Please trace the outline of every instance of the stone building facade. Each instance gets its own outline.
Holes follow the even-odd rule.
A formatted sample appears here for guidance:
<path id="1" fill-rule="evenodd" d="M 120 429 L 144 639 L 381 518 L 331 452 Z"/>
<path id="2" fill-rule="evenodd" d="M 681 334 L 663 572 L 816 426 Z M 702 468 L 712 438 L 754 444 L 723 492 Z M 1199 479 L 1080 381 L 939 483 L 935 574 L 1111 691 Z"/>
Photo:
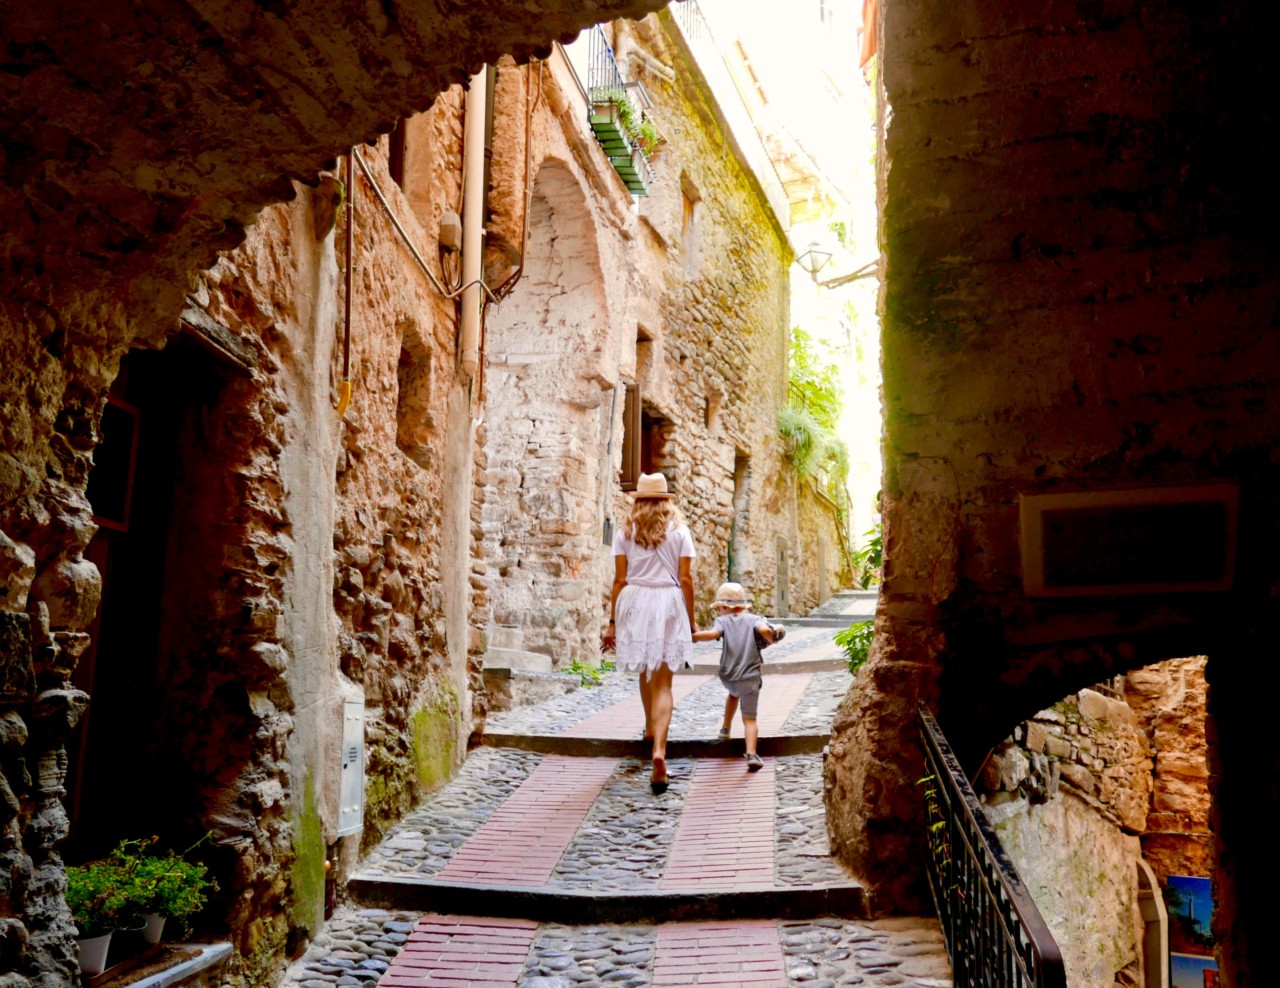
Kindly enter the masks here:
<path id="1" fill-rule="evenodd" d="M 735 139 L 673 17 L 605 25 L 598 40 L 640 83 L 663 141 L 650 160 L 655 179 L 648 195 L 633 200 L 613 174 L 588 126 L 590 84 L 560 52 L 534 69 L 500 65 L 494 125 L 492 263 L 498 265 L 527 237 L 521 280 L 487 321 L 485 404 L 485 557 L 495 663 L 511 652 L 545 656 L 549 665 L 595 660 L 613 567 L 607 536 L 627 515 L 626 488 L 638 471 L 666 473 L 697 544 L 694 578 L 702 611 L 731 569 L 763 610 L 811 608 L 841 577 L 835 517 L 791 470 L 775 421 L 785 400 L 789 330 L 787 216 L 776 214 L 743 156 L 719 151 Z M 833 547 L 823 558 L 817 541 Z"/>
<path id="2" fill-rule="evenodd" d="M 1240 0 L 1216 4 L 906 3 L 879 5 L 876 77 L 883 88 L 881 173 L 885 398 L 885 566 L 875 651 L 830 749 L 832 843 L 872 885 L 876 908 L 910 909 L 922 903 L 916 702 L 930 705 L 970 770 L 1019 723 L 1063 696 L 1121 672 L 1190 653 L 1208 656 L 1208 757 L 1218 943 L 1224 984 L 1267 984 L 1277 866 L 1270 829 L 1280 807 L 1276 750 L 1256 740 L 1274 705 L 1256 670 L 1277 650 L 1277 395 L 1275 203 L 1268 155 L 1276 124 L 1265 103 L 1277 37 L 1269 7 Z M 471 5 L 304 0 L 286 5 L 217 0 L 147 4 L 49 0 L 5 8 L 0 173 L 0 335 L 5 373 L 0 384 L 0 756 L 0 864 L 4 967 L 63 984 L 73 968 L 59 899 L 64 816 L 62 752 L 86 701 L 72 682 L 101 595 L 100 573 L 84 554 L 96 530 L 85 491 L 106 395 L 126 350 L 156 347 L 177 332 L 188 293 L 266 207 L 291 200 L 350 147 L 384 132 L 504 53 L 524 62 L 590 23 L 651 12 L 658 0 L 479 0 Z M 1019 499 L 1026 493 L 1212 483 L 1236 484 L 1241 506 L 1230 590 L 1040 598 L 1026 593 L 1019 550 Z M 290 533 L 276 523 L 273 542 L 234 551 L 276 552 Z M 223 687 L 219 701 L 244 711 L 248 692 Z M 270 613 L 249 606 L 236 619 L 249 625 Z"/>
<path id="3" fill-rule="evenodd" d="M 774 421 L 786 393 L 788 247 L 784 226 L 732 142 L 670 15 L 608 26 L 612 46 L 672 67 L 646 84 L 665 137 L 651 197 L 633 199 L 590 130 L 579 85 L 559 48 L 522 52 L 517 26 L 495 31 L 494 49 L 461 48 L 460 65 L 482 52 L 495 65 L 463 86 L 416 95 L 351 153 L 272 188 L 277 199 L 178 272 L 107 286 L 87 310 L 17 292 L 5 301 L 4 451 L 0 453 L 0 769 L 5 783 L 0 851 L 0 955 L 21 983 L 70 984 L 76 968 L 61 862 L 103 855 L 119 840 L 153 834 L 180 848 L 205 835 L 220 890 L 206 920 L 233 940 L 232 982 L 262 985 L 321 922 L 333 884 L 422 791 L 450 777 L 485 720 L 482 656 L 500 634 L 559 663 L 597 658 L 611 565 L 601 531 L 625 512 L 624 458 L 669 473 L 698 542 L 698 594 L 704 611 L 734 552 L 736 571 L 761 602 L 808 606 L 839 579 L 837 559 L 808 549 L 837 543 L 833 520 L 790 475 Z M 469 174 L 483 170 L 490 189 L 478 266 L 486 287 L 466 283 Z M 542 25 L 569 39 L 596 7 Z M 483 335 L 468 342 L 468 304 Z M 462 251 L 451 233 L 463 216 Z"/>
<path id="4" fill-rule="evenodd" d="M 1209 729 L 1206 744 L 1214 854 L 1215 930 L 1224 985 L 1265 984 L 1278 871 L 1266 831 L 1280 798 L 1276 752 L 1256 739 L 1274 701 L 1255 671 L 1277 647 L 1277 402 L 1280 356 L 1273 324 L 1279 302 L 1270 179 L 1255 149 L 1276 123 L 1246 110 L 1240 96 L 1265 79 L 1276 30 L 1250 2 L 1193 11 L 1179 5 L 931 4 L 880 4 L 876 73 L 883 86 L 880 166 L 885 437 L 884 570 L 872 656 L 831 744 L 829 821 L 835 847 L 872 885 L 884 908 L 921 909 L 927 901 L 919 866 L 923 807 L 911 784 L 922 775 L 917 704 L 931 708 L 968 773 L 1019 723 L 1069 693 L 1129 671 L 1190 653 L 1207 655 Z M 1233 530 L 1229 492 L 1199 522 L 1175 526 L 1126 557 L 1139 530 L 1112 509 L 1108 528 L 1064 540 L 1086 571 L 1128 565 L 1127 581 L 1079 580 L 1067 592 L 1044 592 L 1045 558 L 1025 555 L 1035 499 L 1067 494 L 1156 506 L 1164 496 L 1210 505 L 1214 487 L 1239 495 Z M 1215 576 L 1194 587 L 1175 579 L 1203 544 Z"/>
<path id="5" fill-rule="evenodd" d="M 988 757 L 973 785 L 1001 842 L 1064 954 L 1068 983 L 1081 988 L 1167 984 L 1170 919 L 1149 900 L 1167 901 L 1169 876 L 1212 877 L 1208 777 L 1204 740 L 1205 708 L 1204 656 L 1170 660 L 1134 671 L 1109 683 L 1068 696 L 1018 726 Z"/>

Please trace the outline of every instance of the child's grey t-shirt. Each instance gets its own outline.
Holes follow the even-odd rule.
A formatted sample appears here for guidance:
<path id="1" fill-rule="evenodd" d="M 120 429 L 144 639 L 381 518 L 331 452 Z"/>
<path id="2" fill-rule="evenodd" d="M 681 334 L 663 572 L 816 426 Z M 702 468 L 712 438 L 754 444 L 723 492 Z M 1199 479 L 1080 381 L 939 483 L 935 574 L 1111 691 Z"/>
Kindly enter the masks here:
<path id="1" fill-rule="evenodd" d="M 747 679 L 760 675 L 763 660 L 754 635 L 755 626 L 763 619 L 748 611 L 722 614 L 716 617 L 713 627 L 721 632 L 722 648 L 718 675 L 722 680 L 733 681 Z"/>

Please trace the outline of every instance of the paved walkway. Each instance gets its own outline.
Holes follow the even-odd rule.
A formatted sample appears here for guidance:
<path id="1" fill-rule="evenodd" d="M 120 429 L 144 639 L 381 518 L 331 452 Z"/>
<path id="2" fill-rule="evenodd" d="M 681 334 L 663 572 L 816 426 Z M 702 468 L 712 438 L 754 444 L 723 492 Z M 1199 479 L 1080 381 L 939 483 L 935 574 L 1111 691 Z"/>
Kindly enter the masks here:
<path id="1" fill-rule="evenodd" d="M 716 741 L 725 692 L 713 675 L 715 650 L 699 648 L 691 673 L 676 678 L 670 789 L 659 797 L 651 793 L 635 677 L 607 675 L 601 685 L 492 718 L 485 745 L 473 750 L 453 781 L 430 795 L 362 862 L 348 884 L 346 901 L 287 974 L 281 988 L 565 988 L 596 985 L 648 988 L 701 985 L 950 988 L 950 971 L 937 922 L 926 918 L 867 919 L 862 886 L 830 853 L 822 803 L 822 751 L 836 705 L 852 684 L 829 628 L 799 628 L 765 653 L 770 663 L 762 694 L 760 722 L 765 768 L 749 774 L 741 757 L 740 720 L 730 741 Z M 859 599 L 829 602 L 828 613 L 866 604 Z"/>

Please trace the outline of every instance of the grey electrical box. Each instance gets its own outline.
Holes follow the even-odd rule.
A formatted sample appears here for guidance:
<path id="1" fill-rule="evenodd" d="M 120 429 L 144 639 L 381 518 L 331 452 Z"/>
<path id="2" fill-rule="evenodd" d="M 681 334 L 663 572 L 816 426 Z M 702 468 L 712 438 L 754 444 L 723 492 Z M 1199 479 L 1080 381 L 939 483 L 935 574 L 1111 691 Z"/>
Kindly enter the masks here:
<path id="1" fill-rule="evenodd" d="M 364 773 L 364 700 L 345 700 L 344 705 L 339 795 L 340 801 L 336 834 L 341 836 L 361 831 L 363 824 Z"/>
<path id="2" fill-rule="evenodd" d="M 441 218 L 439 237 L 439 244 L 442 249 L 453 252 L 460 251 L 462 246 L 462 225 L 461 220 L 457 213 L 450 211 L 445 211 Z"/>

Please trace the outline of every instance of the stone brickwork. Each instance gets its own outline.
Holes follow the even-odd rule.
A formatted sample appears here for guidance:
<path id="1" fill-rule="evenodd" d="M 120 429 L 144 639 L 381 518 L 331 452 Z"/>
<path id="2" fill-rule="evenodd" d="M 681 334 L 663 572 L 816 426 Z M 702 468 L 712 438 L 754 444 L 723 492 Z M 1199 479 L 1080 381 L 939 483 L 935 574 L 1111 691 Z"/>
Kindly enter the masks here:
<path id="1" fill-rule="evenodd" d="M 1272 325 L 1280 300 L 1270 233 L 1275 207 L 1256 145 L 1258 121 L 1233 94 L 1262 83 L 1276 33 L 1247 3 L 1192 10 L 1177 5 L 933 4 L 911 1 L 881 7 L 882 154 L 880 163 L 885 434 L 885 562 L 873 654 L 861 689 L 842 714 L 828 763 L 834 847 L 897 908 L 922 908 L 920 799 L 903 798 L 920 774 L 915 707 L 927 702 L 968 771 L 1020 721 L 1058 698 L 1122 672 L 1190 653 L 1208 655 L 1210 788 L 1214 788 L 1217 927 L 1224 983 L 1243 984 L 1263 971 L 1271 937 L 1266 920 L 1278 872 L 1265 823 L 1277 815 L 1276 754 L 1256 744 L 1256 725 L 1269 719 L 1272 697 L 1257 686 L 1256 662 L 1276 651 L 1277 404 L 1280 358 Z M 1227 593 L 1031 597 L 1023 591 L 1019 499 L 1023 493 L 1159 486 L 1212 480 L 1239 483 L 1242 507 L 1233 589 Z"/>
<path id="2" fill-rule="evenodd" d="M 1151 790 L 1154 753 L 1134 711 L 1121 699 L 1085 689 L 1020 725 L 991 755 L 974 785 L 1004 848 L 1012 860 L 1063 953 L 1069 984 L 1083 988 L 1111 988 L 1118 984 L 1142 984 L 1141 924 L 1138 919 L 1137 859 L 1142 855 L 1139 836 L 1145 826 Z"/>
<path id="3" fill-rule="evenodd" d="M 167 381 L 188 408 L 173 420 L 175 436 L 200 439 L 182 464 L 181 519 L 157 647 L 172 708 L 151 743 L 191 769 L 181 780 L 168 816 L 214 829 L 222 913 L 239 948 L 232 980 L 262 984 L 277 970 L 287 942 L 316 922 L 323 892 L 326 843 L 331 837 L 337 752 L 317 754 L 315 740 L 341 723 L 343 696 L 365 691 L 370 705 L 371 828 L 403 805 L 412 786 L 439 775 L 461 752 L 483 639 L 465 573 L 444 592 L 455 601 L 440 627 L 440 586 L 456 563 L 429 560 L 440 543 L 453 561 L 466 555 L 472 536 L 469 499 L 442 507 L 438 473 L 425 483 L 397 449 L 394 410 L 401 337 L 441 331 L 421 289 L 389 288 L 406 277 L 383 220 L 359 288 L 389 292 L 382 305 L 370 307 L 357 349 L 357 399 L 345 425 L 333 415 L 337 268 L 331 236 L 335 186 L 318 174 L 351 144 L 387 131 L 402 113 L 423 108 L 480 62 L 510 50 L 523 58 L 605 16 L 644 12 L 655 3 L 490 4 L 462 19 L 420 3 L 403 7 L 395 21 L 343 4 L 306 3 L 281 11 L 234 1 L 205 6 L 197 20 L 186 7 L 117 8 L 61 2 L 6 12 L 2 40 L 20 84 L 0 94 L 7 135 L 0 185 L 9 217 L 0 246 L 0 630 L 0 960 L 12 986 L 72 984 L 76 976 L 72 930 L 62 897 L 66 753 L 89 697 L 72 683 L 103 593 L 98 568 L 87 558 L 96 529 L 85 490 L 108 390 L 130 348 L 157 348 L 174 336 L 185 308 L 221 356 L 194 362 L 209 378 Z M 467 401 L 448 401 L 452 372 L 431 381 L 423 407 L 469 429 Z M 296 205 L 266 212 L 241 252 L 218 261 L 268 205 L 284 200 Z M 471 490 L 471 436 L 466 433 L 455 477 Z"/>
<path id="4" fill-rule="evenodd" d="M 507 246 L 522 238 L 521 202 L 529 198 L 528 250 L 520 281 L 487 325 L 485 546 L 492 606 L 492 662 L 510 662 L 512 652 L 547 656 L 547 668 L 572 660 L 595 661 L 614 567 L 605 538 L 607 524 L 621 525 L 630 503 L 617 486 L 626 433 L 624 388 L 637 388 L 646 424 L 642 468 L 667 473 L 698 547 L 694 579 L 701 613 L 727 573 L 731 531 L 736 545 L 735 572 L 763 611 L 772 613 L 779 599 L 790 601 L 791 613 L 817 604 L 819 585 L 838 586 L 841 560 L 835 547 L 825 555 L 826 574 L 819 579 L 818 542 L 837 545 L 834 517 L 818 509 L 800 516 L 801 493 L 785 460 L 774 420 L 786 394 L 789 246 L 758 185 L 737 157 L 721 153 L 726 127 L 673 23 L 666 17 L 608 26 L 615 55 L 626 66 L 632 49 L 674 70 L 670 80 L 646 74 L 642 79 L 665 143 L 651 160 L 657 183 L 634 207 L 585 124 L 587 108 L 560 61 L 551 59 L 536 75 L 510 66 L 499 73 L 489 265 L 501 267 Z M 785 592 L 779 597 L 779 560 L 786 556 Z M 532 88 L 536 106 L 526 127 L 524 110 Z"/>
<path id="5" fill-rule="evenodd" d="M 1213 868 L 1212 840 L 1209 826 L 1211 801 L 1206 749 L 1207 685 L 1205 678 L 1206 658 L 1198 656 L 1172 660 L 1127 673 L 1124 686 L 1125 701 L 1134 709 L 1155 754 L 1155 770 L 1150 809 L 1142 831 L 1143 855 L 1161 879 L 1169 875 L 1212 876 Z"/>

